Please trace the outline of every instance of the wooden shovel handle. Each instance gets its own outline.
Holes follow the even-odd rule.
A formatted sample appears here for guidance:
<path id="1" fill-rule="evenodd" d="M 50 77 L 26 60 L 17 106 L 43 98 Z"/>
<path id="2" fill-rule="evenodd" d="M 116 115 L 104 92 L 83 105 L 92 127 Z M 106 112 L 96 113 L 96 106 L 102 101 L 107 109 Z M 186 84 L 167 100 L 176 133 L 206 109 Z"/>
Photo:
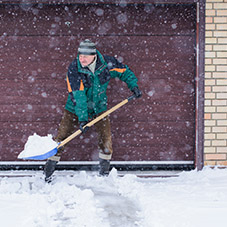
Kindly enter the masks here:
<path id="1" fill-rule="evenodd" d="M 84 126 L 82 127 L 84 128 L 88 126 L 89 127 L 90 127 L 96 123 L 110 114 L 121 107 L 122 106 L 124 105 L 134 98 L 136 97 L 133 95 L 126 99 L 121 102 L 113 107 L 96 118 L 88 123 Z M 63 146 L 70 141 L 83 132 L 79 129 L 78 130 L 64 140 L 59 144 L 57 148 L 59 148 Z"/>

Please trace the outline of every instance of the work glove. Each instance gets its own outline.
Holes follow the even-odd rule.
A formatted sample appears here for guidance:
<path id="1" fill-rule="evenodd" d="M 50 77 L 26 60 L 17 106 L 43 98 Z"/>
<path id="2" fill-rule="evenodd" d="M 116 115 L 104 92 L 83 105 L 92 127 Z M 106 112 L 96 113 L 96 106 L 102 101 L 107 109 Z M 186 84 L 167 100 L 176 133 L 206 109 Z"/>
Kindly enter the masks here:
<path id="1" fill-rule="evenodd" d="M 87 121 L 83 121 L 79 122 L 79 127 L 82 132 L 83 133 L 87 132 L 90 127 L 88 126 L 87 125 L 84 129 L 83 126 L 84 126 L 89 122 Z"/>
<path id="2" fill-rule="evenodd" d="M 134 94 L 136 98 L 140 98 L 142 95 L 142 93 L 138 87 L 134 87 L 132 90 L 132 91 Z"/>

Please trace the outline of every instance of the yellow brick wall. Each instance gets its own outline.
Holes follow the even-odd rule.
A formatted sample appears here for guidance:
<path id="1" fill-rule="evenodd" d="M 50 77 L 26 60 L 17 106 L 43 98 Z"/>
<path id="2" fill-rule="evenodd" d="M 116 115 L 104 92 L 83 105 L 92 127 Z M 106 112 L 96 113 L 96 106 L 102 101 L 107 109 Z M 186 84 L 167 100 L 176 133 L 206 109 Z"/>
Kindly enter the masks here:
<path id="1" fill-rule="evenodd" d="M 204 114 L 205 122 L 204 149 L 204 155 L 205 165 L 227 165 L 227 0 L 206 0 L 206 24 L 205 47 L 205 116 Z"/>

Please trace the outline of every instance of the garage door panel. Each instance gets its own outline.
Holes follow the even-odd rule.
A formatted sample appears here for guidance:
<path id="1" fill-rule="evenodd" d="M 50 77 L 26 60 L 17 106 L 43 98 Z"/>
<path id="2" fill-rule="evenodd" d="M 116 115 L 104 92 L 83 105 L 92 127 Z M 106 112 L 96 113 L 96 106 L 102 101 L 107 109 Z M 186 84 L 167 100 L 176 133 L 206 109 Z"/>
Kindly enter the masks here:
<path id="1" fill-rule="evenodd" d="M 117 135 L 121 134 L 124 135 L 130 132 L 133 133 L 138 134 L 155 133 L 161 134 L 164 133 L 176 134 L 181 135 L 187 135 L 187 129 L 191 132 L 190 130 L 194 128 L 194 125 L 187 121 L 170 121 L 166 123 L 167 122 L 161 121 L 153 121 L 143 120 L 145 121 L 136 122 L 138 121 L 130 122 L 126 122 L 114 121 L 113 124 L 113 134 Z M 162 139 L 160 136 L 160 140 Z"/>
<path id="2" fill-rule="evenodd" d="M 54 7 L 46 5 L 24 8 L 20 5 L 8 6 L 6 12 L 5 7 L 1 6 L 0 11 L 3 23 L 1 23 L 4 33 L 11 35 L 15 34 L 20 35 L 28 34 L 33 35 L 73 35 L 77 34 L 88 35 L 94 33 L 94 32 L 100 35 L 113 34 L 129 34 L 133 35 L 140 34 L 148 34 L 152 35 L 165 34 L 169 34 L 173 35 L 180 34 L 189 34 L 195 30 L 195 25 L 192 14 L 192 11 L 196 11 L 190 6 L 175 6 L 163 7 L 160 5 L 128 5 L 124 7 L 120 7 L 116 5 L 88 5 L 85 7 L 79 7 L 79 5 L 63 6 Z M 132 14 L 131 12 L 137 12 Z"/>
<path id="3" fill-rule="evenodd" d="M 24 99 L 26 100 L 25 104 L 36 104 L 48 102 L 46 103 L 50 105 L 56 102 L 61 102 L 64 97 L 64 100 L 67 94 L 66 87 L 65 83 L 61 83 L 65 81 L 63 80 L 36 80 L 34 77 L 33 79 L 29 78 L 28 80 L 31 80 L 30 83 L 25 83 L 25 81 L 23 80 L 5 80 L 1 82 L 0 89 L 1 89 L 0 94 L 0 103 L 4 104 L 5 100 L 5 98 L 12 101 L 17 104 L 21 103 Z"/>
<path id="4" fill-rule="evenodd" d="M 14 123 L 12 118 L 12 122 L 5 122 L 1 123 L 2 125 L 2 129 L 1 127 L 0 131 L 2 135 L 4 139 L 5 137 L 5 142 L 12 141 L 16 141 L 19 143 L 12 143 L 10 147 L 15 145 L 20 147 L 21 146 L 23 147 L 25 142 L 26 142 L 28 137 L 33 134 L 36 133 L 42 136 L 45 136 L 50 133 L 51 134 L 56 134 L 57 130 L 56 126 L 58 125 L 58 121 L 57 123 L 49 122 L 23 122 L 21 123 L 15 122 Z M 4 143 L 3 144 L 7 146 L 7 145 L 8 144 Z M 60 119 L 61 118 L 57 119 L 60 120 Z M 9 131 L 10 128 L 10 133 Z"/>
<path id="5" fill-rule="evenodd" d="M 161 121 L 159 120 L 166 121 L 181 121 L 186 120 L 191 121 L 194 119 L 193 106 L 179 105 L 154 105 L 152 102 L 149 107 L 139 106 L 127 107 L 127 110 L 123 110 L 119 111 L 118 112 L 113 114 L 113 119 L 118 119 L 119 117 L 123 123 L 126 121 L 134 121 L 138 122 L 143 121 L 147 118 L 147 121 Z M 168 113 L 165 112 L 168 107 Z M 193 110 L 190 114 L 189 110 Z"/>
<path id="6" fill-rule="evenodd" d="M 190 95 L 185 94 L 181 95 L 180 94 L 172 95 L 167 99 L 163 93 L 156 91 L 151 88 L 152 89 L 144 89 L 142 90 L 143 94 L 143 99 L 137 100 L 138 103 L 132 104 L 135 106 L 141 106 L 141 109 L 149 105 L 153 105 L 157 104 L 161 106 L 162 105 L 167 107 L 168 104 L 173 105 L 184 105 L 188 107 L 190 106 L 194 107 L 194 94 L 188 94 Z M 109 99 L 109 108 L 117 104 L 124 99 L 132 95 L 132 93 L 122 93 L 118 92 L 121 94 L 115 94 L 110 98 Z"/>
<path id="7" fill-rule="evenodd" d="M 161 56 L 165 57 L 163 60 L 171 59 L 176 58 L 180 60 L 182 58 L 179 56 L 186 56 L 195 54 L 194 49 L 188 48 L 193 46 L 193 42 L 195 38 L 194 34 L 190 36 L 167 36 L 163 35 L 157 36 L 144 36 L 140 39 L 136 36 L 124 36 L 108 37 L 111 45 L 107 49 L 112 52 L 119 51 L 123 55 L 127 56 L 127 54 L 133 47 L 137 51 L 131 51 L 132 56 L 140 56 L 142 60 L 146 60 L 153 59 L 159 62 Z M 101 49 L 104 51 L 105 49 L 101 44 L 100 38 L 93 37 L 97 42 Z M 90 38 L 92 39 L 92 35 Z"/>
<path id="8" fill-rule="evenodd" d="M 0 45 L 4 48 L 4 52 L 2 52 L 0 56 L 6 57 L 6 61 L 14 61 L 16 60 L 22 63 L 26 61 L 35 62 L 48 62 L 50 63 L 55 61 L 59 61 L 66 62 L 66 59 L 74 58 L 76 55 L 75 43 L 74 45 L 75 40 L 69 37 L 60 38 L 44 37 L 38 37 L 38 39 L 33 37 L 29 37 L 23 36 L 24 37 L 19 37 L 13 36 L 15 37 L 7 37 L 0 41 Z M 15 42 L 18 44 L 15 46 Z M 69 66 L 67 64 L 66 68 Z M 47 51 L 49 52 L 47 55 Z"/>
<path id="9" fill-rule="evenodd" d="M 101 45 L 106 37 L 99 37 L 87 36 L 97 43 L 97 48 L 101 50 L 102 53 L 110 54 L 114 54 L 120 57 L 124 57 L 129 61 L 137 60 L 139 56 L 143 62 L 162 62 L 166 63 L 170 62 L 188 60 L 190 63 L 195 57 L 195 53 L 194 49 L 189 47 L 193 47 L 194 36 L 147 36 L 140 40 L 135 36 L 120 36 L 108 37 L 109 43 L 109 47 Z M 51 60 L 59 60 L 65 57 L 75 57 L 77 50 L 77 45 L 83 37 L 81 38 L 77 36 L 64 37 L 38 36 L 38 40 L 33 37 L 16 36 L 10 37 L 6 37 L 2 36 L 0 43 L 4 49 L 4 55 L 14 58 L 27 58 L 31 59 L 32 55 L 34 60 L 39 58 L 42 60 L 48 57 Z M 46 50 L 51 51 L 51 56 L 46 54 Z M 17 46 L 14 45 L 16 40 Z"/>
<path id="10" fill-rule="evenodd" d="M 141 66 L 141 73 L 140 71 L 139 73 L 137 69 L 134 70 L 137 75 L 141 75 L 142 79 L 144 79 L 140 81 L 143 82 L 143 80 L 153 79 L 170 79 L 168 78 L 174 79 L 194 81 L 193 80 L 192 78 L 193 74 L 190 69 L 194 69 L 194 65 L 193 65 L 190 60 L 189 64 L 179 62 L 174 61 L 176 62 L 166 63 L 154 63 L 150 62 L 146 64 L 147 63 L 142 63 Z M 135 68 L 137 67 L 134 67 L 132 63 L 131 65 Z"/>
<path id="11" fill-rule="evenodd" d="M 57 106 L 61 108 L 63 108 L 65 104 L 67 97 L 67 95 L 59 95 L 59 94 L 55 96 L 46 95 L 44 92 L 43 94 L 38 96 L 35 98 L 30 96 L 30 94 L 28 94 L 28 97 L 22 97 L 18 98 L 18 95 L 12 95 L 8 96 L 4 94 L 1 96 L 0 97 L 0 105 L 14 105 L 16 101 L 17 106 L 18 105 L 22 105 L 26 104 L 27 106 L 32 105 L 36 105 L 53 106 Z M 42 117 L 41 113 L 38 114 Z M 45 96 L 47 97 L 42 97 Z M 43 108 L 42 106 L 41 108 Z"/>
<path id="12" fill-rule="evenodd" d="M 180 103 L 189 104 L 194 107 L 194 96 L 195 98 L 194 84 L 190 81 L 186 80 L 185 82 L 180 79 L 178 80 L 171 79 L 166 80 L 160 79 L 148 79 L 142 82 L 138 83 L 142 88 L 143 98 L 137 101 L 139 102 L 134 105 L 142 105 L 147 106 L 151 104 L 150 101 L 157 103 L 165 103 L 176 104 Z M 112 95 L 109 98 L 109 100 L 112 105 L 116 104 L 121 101 L 121 97 L 126 97 L 132 94 L 131 93 L 126 86 L 123 90 L 119 89 L 119 82 L 115 82 L 112 82 L 108 92 Z"/>
<path id="13" fill-rule="evenodd" d="M 160 120 L 167 121 L 185 120 L 192 121 L 194 117 L 193 108 L 195 106 L 180 104 L 158 104 L 151 102 L 149 106 L 138 105 L 128 106 L 112 114 L 112 119 L 121 119 L 121 122 L 130 121 L 144 121 L 145 119 L 149 119 L 149 121 L 158 121 Z M 14 106 L 9 106 L 10 102 L 8 103 L 1 104 L 2 110 L 0 111 L 1 115 L 1 121 L 8 121 L 37 122 L 56 121 L 56 114 L 60 115 L 64 109 L 64 105 L 59 105 L 60 101 L 55 98 L 48 97 L 49 102 L 45 100 L 39 99 L 36 100 L 37 103 L 34 101 L 29 102 L 29 99 L 22 100 Z M 16 96 L 11 102 L 11 103 L 15 102 Z M 164 111 L 168 108 L 168 114 Z M 61 101 L 64 103 L 65 99 Z M 53 104 L 50 104 L 51 100 Z M 24 101 L 24 103 L 20 102 Z M 40 113 L 46 113 L 44 114 Z M 1 103 L 1 98 L 0 102 Z"/>
<path id="14" fill-rule="evenodd" d="M 183 159 L 178 157 L 183 157 L 185 162 L 186 161 L 190 161 L 194 158 L 191 154 L 190 156 L 190 150 L 189 152 L 185 152 L 185 145 L 181 146 L 173 145 L 168 145 L 164 146 L 158 146 L 154 147 L 146 146 L 140 146 L 133 148 L 135 149 L 129 148 L 131 149 L 120 147 L 121 148 L 116 148 L 113 157 L 114 160 L 123 161 L 134 161 L 135 159 L 138 161 L 145 161 L 143 160 L 150 161 L 154 161 L 152 160 L 159 161 L 173 161 L 171 160 L 179 161 L 183 161 L 181 160 Z M 168 152 L 168 156 L 166 155 Z"/>
<path id="15" fill-rule="evenodd" d="M 14 105 L 16 102 L 16 105 L 25 105 L 23 104 L 30 105 L 42 105 L 53 106 L 51 105 L 59 106 L 63 106 L 65 103 L 67 96 L 67 94 L 63 95 L 65 91 L 61 91 L 63 92 L 61 96 L 60 94 L 55 95 L 53 94 L 51 95 L 44 92 L 43 93 L 39 93 L 36 97 L 32 97 L 30 92 L 24 93 L 19 95 L 15 94 L 11 95 L 13 94 L 7 95 L 3 93 L 5 92 L 0 92 L 0 104 L 3 105 Z M 24 96 L 20 97 L 22 95 L 29 95 L 26 97 Z"/>
<path id="16" fill-rule="evenodd" d="M 150 79 L 150 84 L 147 86 L 144 85 L 145 89 L 149 88 L 154 90 L 154 91 L 158 92 L 159 95 L 171 95 L 184 94 L 189 95 L 194 93 L 194 87 L 192 81 L 183 79 L 182 81 L 181 78 L 179 78 L 177 79 L 169 77 L 168 79 Z"/>
<path id="17" fill-rule="evenodd" d="M 43 79 L 48 78 L 54 80 L 58 79 L 62 80 L 63 84 L 66 75 L 67 69 L 70 63 L 66 60 L 67 61 L 57 61 L 47 62 L 49 61 L 36 62 L 28 60 L 23 60 L 23 62 L 16 60 L 15 61 L 11 59 L 10 59 L 3 63 L 5 64 L 0 65 L 0 80 L 4 80 L 7 75 L 8 79 L 11 79 L 18 80 L 23 79 L 29 83 L 31 83 L 37 79 Z"/>
<path id="18" fill-rule="evenodd" d="M 191 146 L 190 148 L 184 144 L 165 144 L 160 147 L 156 145 L 152 146 L 144 144 L 139 145 L 134 147 L 123 146 L 119 147 L 114 145 L 113 148 L 114 152 L 113 155 L 113 159 L 119 161 L 135 161 L 133 160 L 142 161 L 153 161 L 154 159 L 157 161 L 173 161 L 171 160 L 179 161 L 183 161 L 178 156 L 183 156 L 185 161 L 190 161 L 194 158 L 190 153 Z M 86 147 L 86 152 L 84 152 L 85 148 L 81 149 L 81 145 L 76 145 L 74 146 L 70 144 L 66 149 L 61 158 L 65 160 L 69 159 L 73 161 L 96 161 L 98 158 L 98 151 L 96 145 L 92 146 Z M 166 155 L 168 152 L 168 156 Z M 122 141 L 117 141 L 120 142 Z"/>
<path id="19" fill-rule="evenodd" d="M 160 134 L 156 135 L 156 138 L 138 138 L 136 134 L 133 136 L 128 137 L 128 138 L 124 136 L 123 143 L 121 142 L 119 138 L 115 139 L 117 145 L 118 143 L 123 144 L 120 146 L 125 147 L 135 147 L 142 146 L 157 147 L 157 144 L 161 145 L 161 147 L 164 146 L 170 146 L 168 145 L 177 146 L 185 146 L 186 144 L 190 144 L 193 142 L 193 138 L 185 138 L 181 140 L 180 141 L 178 136 L 174 136 L 168 137 L 164 134 Z M 160 144 L 160 136 L 165 136 L 165 138 Z M 155 132 L 154 133 L 155 135 Z"/>
<path id="20" fill-rule="evenodd" d="M 63 106 L 56 105 L 57 101 L 58 100 L 54 100 L 53 104 L 51 106 L 50 104 L 46 105 L 43 103 L 39 105 L 33 105 L 26 102 L 24 102 L 28 104 L 21 105 L 17 104 L 13 107 L 9 107 L 9 105 L 1 105 L 3 109 L 0 111 L 1 115 L 1 120 L 4 121 L 8 121 L 19 122 L 17 121 L 26 122 L 48 122 L 48 121 L 52 122 L 56 121 L 56 114 L 60 115 L 61 114 L 63 113 Z M 45 113 L 45 115 L 43 114 L 39 114 L 41 113 Z"/>
<path id="21" fill-rule="evenodd" d="M 114 152 L 113 160 L 131 161 L 138 160 L 144 161 L 177 160 L 181 161 L 194 160 L 195 88 L 195 70 L 195 4 L 173 5 L 162 4 L 158 5 L 149 4 L 123 5 L 90 4 L 85 6 L 81 4 L 61 5 L 35 5 L 31 8 L 15 4 L 6 6 L 0 5 L 1 25 L 0 38 L 0 48 L 5 51 L 0 53 L 0 59 L 4 60 L 0 67 L 0 91 L 1 117 L 3 140 L 0 140 L 1 151 L 3 160 L 16 160 L 17 155 L 22 149 L 29 135 L 35 132 L 43 136 L 49 133 L 56 135 L 57 129 L 62 115 L 67 94 L 65 80 L 65 76 L 68 66 L 75 56 L 79 42 L 85 38 L 89 38 L 96 43 L 101 53 L 115 56 L 121 61 L 129 66 L 139 78 L 139 85 L 144 94 L 142 98 L 131 102 L 115 112 L 111 116 Z M 98 160 L 97 135 L 92 127 L 87 134 L 81 136 L 70 142 L 61 160 L 77 161 Z M 133 94 L 121 81 L 112 80 L 108 86 L 109 108 L 117 104 L 125 98 Z"/>
<path id="22" fill-rule="evenodd" d="M 4 48 L 4 55 L 6 63 L 0 67 L 1 69 L 0 78 L 5 76 L 5 73 L 14 76 L 19 74 L 19 76 L 24 74 L 29 75 L 34 75 L 37 77 L 43 77 L 45 72 L 46 76 L 57 77 L 60 73 L 65 75 L 68 66 L 76 54 L 75 44 L 67 38 L 54 38 L 53 44 L 51 44 L 51 38 L 45 37 L 41 37 L 38 41 L 31 38 L 23 38 L 19 37 L 17 41 L 19 47 L 11 49 L 15 40 L 11 39 L 6 42 L 8 47 Z M 185 53 L 184 51 L 180 54 L 174 49 L 172 49 L 172 43 L 166 45 L 167 41 L 165 37 L 162 38 L 162 42 L 157 45 L 152 45 L 152 41 L 149 41 L 151 47 L 141 46 L 137 47 L 136 55 L 134 53 L 135 46 L 132 44 L 139 41 L 134 37 L 129 39 L 131 46 L 120 46 L 121 51 L 119 52 L 115 50 L 119 50 L 119 43 L 125 43 L 123 37 L 113 39 L 109 47 L 110 51 L 108 54 L 115 53 L 119 59 L 128 64 L 137 75 L 141 75 L 141 72 L 147 76 L 158 77 L 170 77 L 187 76 L 192 77 L 190 72 L 193 67 L 194 70 L 194 61 L 195 55 L 194 50 L 189 53 Z M 136 63 L 139 56 L 141 60 L 141 66 L 139 71 Z M 185 44 L 186 48 L 191 50 L 187 44 L 193 42 L 189 39 Z M 160 51 L 160 46 L 164 46 L 165 51 L 169 51 L 164 53 Z M 102 48 L 101 51 L 106 54 L 107 50 Z M 183 40 L 185 42 L 184 38 L 178 39 L 179 43 Z M 128 53 L 129 48 L 131 51 L 130 56 Z M 46 49 L 51 53 L 47 55 Z M 157 37 L 153 38 L 153 40 L 157 40 Z M 141 81 L 145 80 L 142 76 Z M 53 49 L 50 45 L 54 45 Z M 138 50 L 142 50 L 141 54 Z M 150 53 L 153 53 L 150 57 Z"/>
<path id="23" fill-rule="evenodd" d="M 178 161 L 182 161 L 182 158 L 178 158 L 180 157 L 184 157 L 184 161 L 191 161 L 194 157 L 190 155 L 190 152 L 186 153 L 184 151 L 184 147 L 172 146 L 168 146 L 168 145 L 165 147 L 158 147 L 151 149 L 153 148 L 147 147 L 137 147 L 133 149 L 128 150 L 127 148 L 120 148 L 115 150 L 117 151 L 113 154 L 113 158 L 114 160 L 123 161 L 134 161 L 135 159 L 138 161 L 145 161 L 143 160 L 150 161 L 154 161 L 152 160 L 159 161 L 171 161 L 173 160 Z M 167 157 L 165 151 L 169 150 L 168 155 Z M 175 152 L 171 151 L 176 151 L 176 154 Z M 118 154 L 121 153 L 121 155 Z"/>

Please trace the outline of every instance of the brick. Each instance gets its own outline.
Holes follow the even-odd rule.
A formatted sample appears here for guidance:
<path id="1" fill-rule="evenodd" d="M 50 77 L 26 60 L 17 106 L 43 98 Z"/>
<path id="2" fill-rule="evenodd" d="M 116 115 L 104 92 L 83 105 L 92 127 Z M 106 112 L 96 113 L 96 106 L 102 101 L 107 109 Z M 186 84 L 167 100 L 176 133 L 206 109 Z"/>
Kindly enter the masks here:
<path id="1" fill-rule="evenodd" d="M 213 37 L 214 38 L 205 38 L 205 43 L 208 44 L 216 44 L 217 42 L 217 38 Z"/>
<path id="2" fill-rule="evenodd" d="M 219 99 L 227 99 L 227 93 L 218 93 L 217 95 L 216 93 L 216 98 Z"/>
<path id="3" fill-rule="evenodd" d="M 222 57 L 227 57 L 227 51 L 225 52 L 217 52 L 217 57 L 224 58 Z"/>
<path id="4" fill-rule="evenodd" d="M 204 105 L 207 106 L 211 106 L 211 100 L 204 100 Z"/>
<path id="5" fill-rule="evenodd" d="M 205 45 L 205 51 L 212 51 L 213 49 L 213 45 Z"/>
<path id="6" fill-rule="evenodd" d="M 217 10 L 217 16 L 227 16 L 227 10 Z"/>
<path id="7" fill-rule="evenodd" d="M 205 86 L 205 92 L 211 92 L 211 86 Z"/>
<path id="8" fill-rule="evenodd" d="M 227 35 L 227 31 L 214 31 L 214 37 L 226 37 Z"/>
<path id="9" fill-rule="evenodd" d="M 216 126 L 216 121 L 214 120 L 205 120 L 204 122 L 204 126 Z"/>
<path id="10" fill-rule="evenodd" d="M 220 147 L 221 146 L 226 146 L 226 140 L 212 140 L 212 146 Z M 217 150 L 218 152 L 218 147 Z"/>
<path id="11" fill-rule="evenodd" d="M 208 38 L 212 38 L 213 36 L 213 31 L 206 31 L 205 33 L 205 37 Z"/>
<path id="12" fill-rule="evenodd" d="M 205 59 L 205 64 L 208 65 L 212 64 L 212 59 Z"/>
<path id="13" fill-rule="evenodd" d="M 212 77 L 215 78 L 227 78 L 227 73 L 225 72 L 213 72 Z"/>
<path id="14" fill-rule="evenodd" d="M 227 126 L 227 120 L 217 120 L 217 125 L 220 126 Z"/>
<path id="15" fill-rule="evenodd" d="M 219 30 L 227 30 L 227 24 L 216 24 L 216 29 Z"/>
<path id="16" fill-rule="evenodd" d="M 215 30 L 216 29 L 216 25 L 214 24 L 206 24 L 205 29 L 208 30 Z"/>
<path id="17" fill-rule="evenodd" d="M 206 19 L 206 23 L 213 23 L 213 17 L 206 17 L 205 21 Z M 216 22 L 219 23 L 221 22 Z"/>
<path id="18" fill-rule="evenodd" d="M 227 133 L 227 127 L 212 127 L 212 132 L 217 133 Z"/>
<path id="19" fill-rule="evenodd" d="M 204 119 L 208 120 L 211 119 L 211 113 L 205 113 L 204 115 Z"/>
<path id="20" fill-rule="evenodd" d="M 211 146 L 207 147 L 204 147 L 204 153 L 208 154 L 212 154 L 215 153 L 216 149 L 213 147 L 209 147 Z"/>
<path id="21" fill-rule="evenodd" d="M 204 142 L 204 146 L 208 147 L 211 146 L 211 141 L 209 140 L 205 140 Z"/>
<path id="22" fill-rule="evenodd" d="M 204 132 L 207 133 L 211 133 L 211 127 L 204 127 Z"/>
<path id="23" fill-rule="evenodd" d="M 225 86 L 213 86 L 212 88 L 213 92 L 227 92 L 227 87 Z"/>
<path id="24" fill-rule="evenodd" d="M 227 17 L 213 17 L 215 18 L 210 17 L 214 20 L 211 20 L 215 22 L 214 23 L 227 23 Z M 212 23 L 213 22 L 206 22 L 208 23 Z M 208 21 L 210 21 L 209 19 Z"/>
<path id="25" fill-rule="evenodd" d="M 227 112 L 227 107 L 217 107 L 217 112 L 220 112 L 218 113 L 223 112 Z"/>
<path id="26" fill-rule="evenodd" d="M 219 2 L 223 2 L 225 0 L 206 0 L 206 2 L 211 2 L 215 3 Z"/>
<path id="27" fill-rule="evenodd" d="M 208 79 L 212 78 L 212 73 L 210 72 L 205 72 L 205 78 Z"/>
<path id="28" fill-rule="evenodd" d="M 217 134 L 217 139 L 227 139 L 227 133 L 222 133 L 224 134 Z"/>
<path id="29" fill-rule="evenodd" d="M 216 82 L 217 85 L 227 85 L 227 80 L 225 79 L 217 79 Z M 227 59 L 225 60 L 227 61 Z M 227 62 L 226 62 L 226 63 L 227 63 Z"/>
<path id="30" fill-rule="evenodd" d="M 227 4 L 225 3 L 214 3 L 214 8 L 217 9 L 222 9 L 220 10 L 224 9 L 227 9 Z"/>
<path id="31" fill-rule="evenodd" d="M 216 161 L 206 161 L 205 160 L 204 165 L 209 166 L 215 166 L 216 165 Z"/>
<path id="32" fill-rule="evenodd" d="M 218 43 L 221 44 L 227 44 L 227 38 L 218 38 Z"/>
<path id="33" fill-rule="evenodd" d="M 208 85 L 215 85 L 216 80 L 214 79 L 206 79 L 205 82 L 206 87 Z"/>
<path id="34" fill-rule="evenodd" d="M 204 108 L 206 113 L 212 113 L 216 112 L 216 107 L 206 107 Z"/>
<path id="35" fill-rule="evenodd" d="M 216 14 L 216 10 L 206 10 L 206 13 L 205 11 L 206 16 L 215 16 Z"/>
<path id="36" fill-rule="evenodd" d="M 227 119 L 227 115 L 223 113 L 213 113 L 212 115 L 212 119 Z"/>
<path id="37" fill-rule="evenodd" d="M 215 58 L 216 56 L 216 52 L 214 52 L 208 51 L 210 52 L 205 52 L 205 57 L 208 58 Z"/>
<path id="38" fill-rule="evenodd" d="M 213 59 L 212 63 L 213 61 L 213 64 L 217 65 L 226 64 L 227 64 L 227 59 Z"/>
<path id="39" fill-rule="evenodd" d="M 205 65 L 205 71 L 208 72 L 206 71 L 211 72 L 216 71 L 216 69 L 214 65 Z"/>
<path id="40" fill-rule="evenodd" d="M 205 99 L 215 99 L 215 95 L 216 97 L 215 93 L 205 93 Z M 214 110 L 211 111 L 213 112 L 215 112 L 215 108 Z M 210 111 L 206 111 L 209 112 L 210 112 Z"/>
<path id="41" fill-rule="evenodd" d="M 211 140 L 216 139 L 216 134 L 212 133 L 207 134 L 209 133 L 205 133 L 204 138 L 206 140 Z"/>
<path id="42" fill-rule="evenodd" d="M 226 158 L 226 154 L 205 154 L 205 159 L 208 160 L 225 160 Z"/>
<path id="43" fill-rule="evenodd" d="M 227 166 L 227 161 L 217 161 L 216 165 L 217 164 L 218 165 Z"/>
<path id="44" fill-rule="evenodd" d="M 227 101 L 225 100 L 212 100 L 212 106 L 225 106 L 227 103 Z"/>
<path id="45" fill-rule="evenodd" d="M 205 6 L 206 10 L 211 9 L 213 9 L 213 3 L 206 3 L 206 8 Z"/>
<path id="46" fill-rule="evenodd" d="M 217 153 L 225 153 L 226 155 L 227 151 L 227 147 L 217 147 Z"/>
<path id="47" fill-rule="evenodd" d="M 216 51 L 227 51 L 227 45 L 213 45 L 213 50 Z"/>
<path id="48" fill-rule="evenodd" d="M 217 71 L 222 71 L 227 72 L 227 64 L 225 67 L 224 65 L 220 66 L 218 64 L 217 69 Z"/>

